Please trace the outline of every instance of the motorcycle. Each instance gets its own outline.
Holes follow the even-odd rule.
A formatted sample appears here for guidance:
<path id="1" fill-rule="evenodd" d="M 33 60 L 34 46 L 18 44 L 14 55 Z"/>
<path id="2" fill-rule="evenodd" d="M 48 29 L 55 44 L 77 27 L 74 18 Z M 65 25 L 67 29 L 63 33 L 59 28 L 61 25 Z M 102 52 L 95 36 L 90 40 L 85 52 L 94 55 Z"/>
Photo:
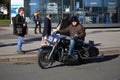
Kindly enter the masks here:
<path id="1" fill-rule="evenodd" d="M 54 62 L 55 63 L 57 61 L 64 64 L 67 63 L 84 62 L 82 61 L 87 60 L 95 57 L 100 54 L 99 53 L 98 47 L 97 49 L 92 42 L 92 45 L 91 43 L 87 43 L 82 40 L 83 39 L 78 39 L 75 37 L 71 37 L 67 36 L 54 33 L 53 34 L 48 37 L 47 36 L 46 42 L 47 40 L 47 45 L 42 46 L 39 48 L 38 61 L 39 66 L 43 69 L 46 69 L 52 66 Z M 70 59 L 66 59 L 66 55 L 68 55 L 69 45 L 71 39 L 75 39 L 76 41 L 74 48 L 72 52 L 72 58 Z"/>

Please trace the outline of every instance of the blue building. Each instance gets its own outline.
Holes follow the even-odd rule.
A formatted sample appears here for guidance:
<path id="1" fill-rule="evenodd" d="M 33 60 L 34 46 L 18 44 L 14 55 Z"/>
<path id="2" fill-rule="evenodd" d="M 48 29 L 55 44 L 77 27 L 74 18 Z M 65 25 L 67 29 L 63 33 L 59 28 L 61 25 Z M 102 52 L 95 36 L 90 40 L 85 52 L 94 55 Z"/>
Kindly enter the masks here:
<path id="1" fill-rule="evenodd" d="M 33 15 L 36 10 L 40 10 L 41 12 L 41 17 L 42 21 L 47 14 L 51 14 L 52 16 L 52 22 L 54 23 L 58 23 L 60 19 L 65 15 L 63 14 L 68 14 L 70 17 L 74 15 L 78 16 L 79 20 L 81 24 L 85 24 L 86 26 L 91 25 L 90 27 L 95 26 L 102 27 L 103 26 L 110 27 L 115 26 L 119 26 L 120 20 L 120 0 L 24 0 L 25 13 L 25 17 L 29 17 L 32 22 L 33 20 Z M 99 23 L 99 26 L 98 25 Z"/>

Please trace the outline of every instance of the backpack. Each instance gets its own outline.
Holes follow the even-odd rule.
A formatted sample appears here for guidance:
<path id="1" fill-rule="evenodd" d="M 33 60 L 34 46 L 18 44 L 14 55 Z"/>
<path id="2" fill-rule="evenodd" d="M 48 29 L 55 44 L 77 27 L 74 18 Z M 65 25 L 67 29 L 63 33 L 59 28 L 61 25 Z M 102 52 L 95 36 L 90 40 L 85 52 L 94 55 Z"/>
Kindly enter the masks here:
<path id="1" fill-rule="evenodd" d="M 16 25 L 16 16 L 14 17 L 12 17 L 13 27 L 17 26 Z"/>
<path id="2" fill-rule="evenodd" d="M 17 35 L 17 32 L 16 27 L 17 29 L 16 24 L 16 16 L 14 17 L 12 17 L 13 27 L 13 34 L 16 35 Z"/>

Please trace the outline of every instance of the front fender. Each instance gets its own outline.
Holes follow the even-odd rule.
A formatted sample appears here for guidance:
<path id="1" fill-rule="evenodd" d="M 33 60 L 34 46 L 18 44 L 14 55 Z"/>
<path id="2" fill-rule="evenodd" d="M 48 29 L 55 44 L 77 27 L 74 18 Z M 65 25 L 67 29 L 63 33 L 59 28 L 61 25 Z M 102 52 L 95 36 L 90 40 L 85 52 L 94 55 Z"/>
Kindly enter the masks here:
<path id="1" fill-rule="evenodd" d="M 52 50 L 53 46 L 43 46 L 39 48 L 39 53 L 44 50 Z"/>

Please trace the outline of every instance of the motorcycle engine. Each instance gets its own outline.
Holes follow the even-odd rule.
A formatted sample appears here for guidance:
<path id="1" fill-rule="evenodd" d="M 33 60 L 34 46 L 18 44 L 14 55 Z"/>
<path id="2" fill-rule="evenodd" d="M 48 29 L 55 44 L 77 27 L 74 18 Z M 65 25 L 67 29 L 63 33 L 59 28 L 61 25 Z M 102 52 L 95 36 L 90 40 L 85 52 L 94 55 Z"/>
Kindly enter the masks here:
<path id="1" fill-rule="evenodd" d="M 78 56 L 77 52 L 75 51 L 74 50 L 72 56 L 74 61 L 78 60 L 79 57 Z"/>

